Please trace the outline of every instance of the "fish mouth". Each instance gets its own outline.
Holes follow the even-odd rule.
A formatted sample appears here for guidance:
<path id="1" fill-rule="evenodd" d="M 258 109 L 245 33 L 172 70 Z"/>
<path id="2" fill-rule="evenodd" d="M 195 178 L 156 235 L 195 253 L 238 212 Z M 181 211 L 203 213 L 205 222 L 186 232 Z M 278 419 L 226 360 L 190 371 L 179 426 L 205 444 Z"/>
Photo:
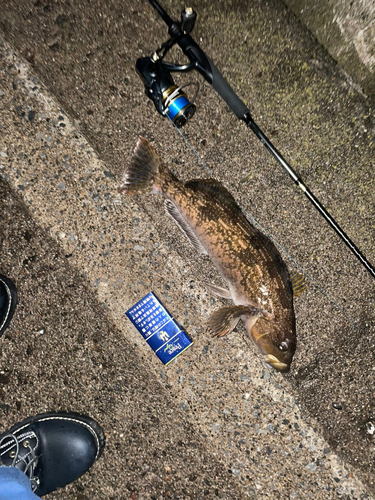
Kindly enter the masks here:
<path id="1" fill-rule="evenodd" d="M 266 355 L 264 355 L 264 359 L 267 365 L 278 371 L 286 373 L 290 370 L 290 365 L 282 362 L 277 358 L 274 356 L 270 354 Z"/>

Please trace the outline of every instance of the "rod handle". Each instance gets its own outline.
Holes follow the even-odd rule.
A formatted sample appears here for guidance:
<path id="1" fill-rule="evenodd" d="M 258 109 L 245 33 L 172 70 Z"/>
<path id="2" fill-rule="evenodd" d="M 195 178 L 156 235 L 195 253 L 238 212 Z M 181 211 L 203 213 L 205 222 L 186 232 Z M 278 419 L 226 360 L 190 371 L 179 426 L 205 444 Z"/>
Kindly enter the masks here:
<path id="1" fill-rule="evenodd" d="M 240 98 L 236 94 L 208 56 L 206 56 L 209 63 L 211 69 L 212 79 L 212 86 L 214 89 L 230 108 L 239 119 L 242 119 L 249 110 Z"/>

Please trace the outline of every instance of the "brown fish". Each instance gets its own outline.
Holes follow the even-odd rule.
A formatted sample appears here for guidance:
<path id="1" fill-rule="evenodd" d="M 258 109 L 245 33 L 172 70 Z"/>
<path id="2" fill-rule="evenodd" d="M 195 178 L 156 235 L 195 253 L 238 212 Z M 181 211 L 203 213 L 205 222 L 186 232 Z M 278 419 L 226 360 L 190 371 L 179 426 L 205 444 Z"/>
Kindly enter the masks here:
<path id="1" fill-rule="evenodd" d="M 293 309 L 293 286 L 287 268 L 274 244 L 248 221 L 232 196 L 223 185 L 214 179 L 192 180 L 184 184 L 164 166 L 156 151 L 145 138 L 140 137 L 130 164 L 124 173 L 119 192 L 129 194 L 162 193 L 166 199 L 165 208 L 186 234 L 197 251 L 208 255 L 227 285 L 229 289 L 207 284 L 211 292 L 233 301 L 235 305 L 221 308 L 208 317 L 208 328 L 214 336 L 223 336 L 231 332 L 241 319 L 262 354 L 267 365 L 283 372 L 288 372 L 296 347 L 296 336 L 295 317 Z"/>

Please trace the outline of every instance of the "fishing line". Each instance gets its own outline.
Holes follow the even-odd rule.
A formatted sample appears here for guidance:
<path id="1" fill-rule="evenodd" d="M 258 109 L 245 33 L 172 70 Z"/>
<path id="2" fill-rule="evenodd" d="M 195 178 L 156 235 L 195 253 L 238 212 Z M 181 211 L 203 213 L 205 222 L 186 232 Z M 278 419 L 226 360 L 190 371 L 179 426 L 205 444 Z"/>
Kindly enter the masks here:
<path id="1" fill-rule="evenodd" d="M 186 7 L 181 13 L 181 21 L 174 21 L 156 0 L 147 0 L 161 17 L 168 27 L 169 39 L 165 42 L 149 57 L 138 58 L 136 64 L 137 71 L 144 84 L 147 97 L 153 101 L 156 109 L 161 115 L 166 116 L 180 129 L 195 113 L 196 107 L 194 103 L 189 101 L 187 94 L 182 89 L 189 85 L 195 85 L 199 84 L 190 82 L 178 87 L 173 80 L 171 73 L 187 73 L 194 70 L 200 73 L 203 77 L 226 103 L 237 118 L 244 122 L 262 143 L 289 176 L 324 218 L 330 226 L 375 279 L 375 269 L 334 219 L 304 183 L 286 160 L 254 121 L 250 111 L 243 101 L 239 98 L 211 60 L 199 46 L 190 35 L 194 27 L 197 14 L 191 7 Z M 186 64 L 177 64 L 162 61 L 171 48 L 177 44 L 190 61 Z"/>
<path id="2" fill-rule="evenodd" d="M 365 333 L 362 329 L 344 310 L 324 289 L 314 278 L 309 275 L 301 265 L 297 263 L 295 259 L 288 253 L 286 249 L 277 242 L 261 225 L 255 218 L 248 213 L 246 209 L 241 206 L 241 204 L 237 203 L 238 205 L 248 218 L 250 218 L 260 229 L 291 261 L 315 286 L 342 314 L 351 324 L 361 332 Z M 208 172 L 210 177 L 214 179 L 214 176 L 211 170 L 206 164 L 181 131 L 172 120 L 169 115 L 166 115 L 180 135 Z M 224 187 L 226 187 L 224 183 Z"/>

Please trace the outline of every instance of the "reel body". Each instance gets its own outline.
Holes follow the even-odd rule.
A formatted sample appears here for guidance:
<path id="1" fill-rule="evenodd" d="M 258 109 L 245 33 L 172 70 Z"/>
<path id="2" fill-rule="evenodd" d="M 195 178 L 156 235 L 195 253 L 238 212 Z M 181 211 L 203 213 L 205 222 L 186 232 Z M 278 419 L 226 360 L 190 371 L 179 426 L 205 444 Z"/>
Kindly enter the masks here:
<path id="1" fill-rule="evenodd" d="M 178 65 L 163 62 L 164 57 L 171 47 L 180 41 L 182 37 L 187 35 L 193 28 L 196 17 L 196 13 L 191 8 L 186 8 L 181 15 L 181 22 L 172 24 L 170 28 L 171 38 L 155 51 L 152 57 L 139 58 L 136 63 L 136 69 L 144 83 L 146 94 L 153 102 L 158 112 L 164 116 L 168 116 L 173 123 L 179 128 L 195 115 L 196 107 L 193 103 L 197 95 L 199 87 L 198 83 L 189 82 L 181 86 L 176 85 L 171 75 L 171 72 L 186 72 L 196 68 L 196 64 Z M 196 92 L 190 101 L 187 94 L 181 90 L 190 85 L 196 85 Z"/>
<path id="2" fill-rule="evenodd" d="M 164 63 L 158 59 L 155 63 L 151 57 L 137 59 L 136 68 L 144 83 L 146 94 L 153 102 L 158 112 L 163 115 L 167 115 L 178 128 L 182 127 L 195 113 L 196 107 L 193 102 L 197 94 L 198 89 L 191 101 L 182 89 L 194 83 L 187 83 L 179 87 L 175 83 L 172 77 L 169 69 L 172 65 Z"/>

